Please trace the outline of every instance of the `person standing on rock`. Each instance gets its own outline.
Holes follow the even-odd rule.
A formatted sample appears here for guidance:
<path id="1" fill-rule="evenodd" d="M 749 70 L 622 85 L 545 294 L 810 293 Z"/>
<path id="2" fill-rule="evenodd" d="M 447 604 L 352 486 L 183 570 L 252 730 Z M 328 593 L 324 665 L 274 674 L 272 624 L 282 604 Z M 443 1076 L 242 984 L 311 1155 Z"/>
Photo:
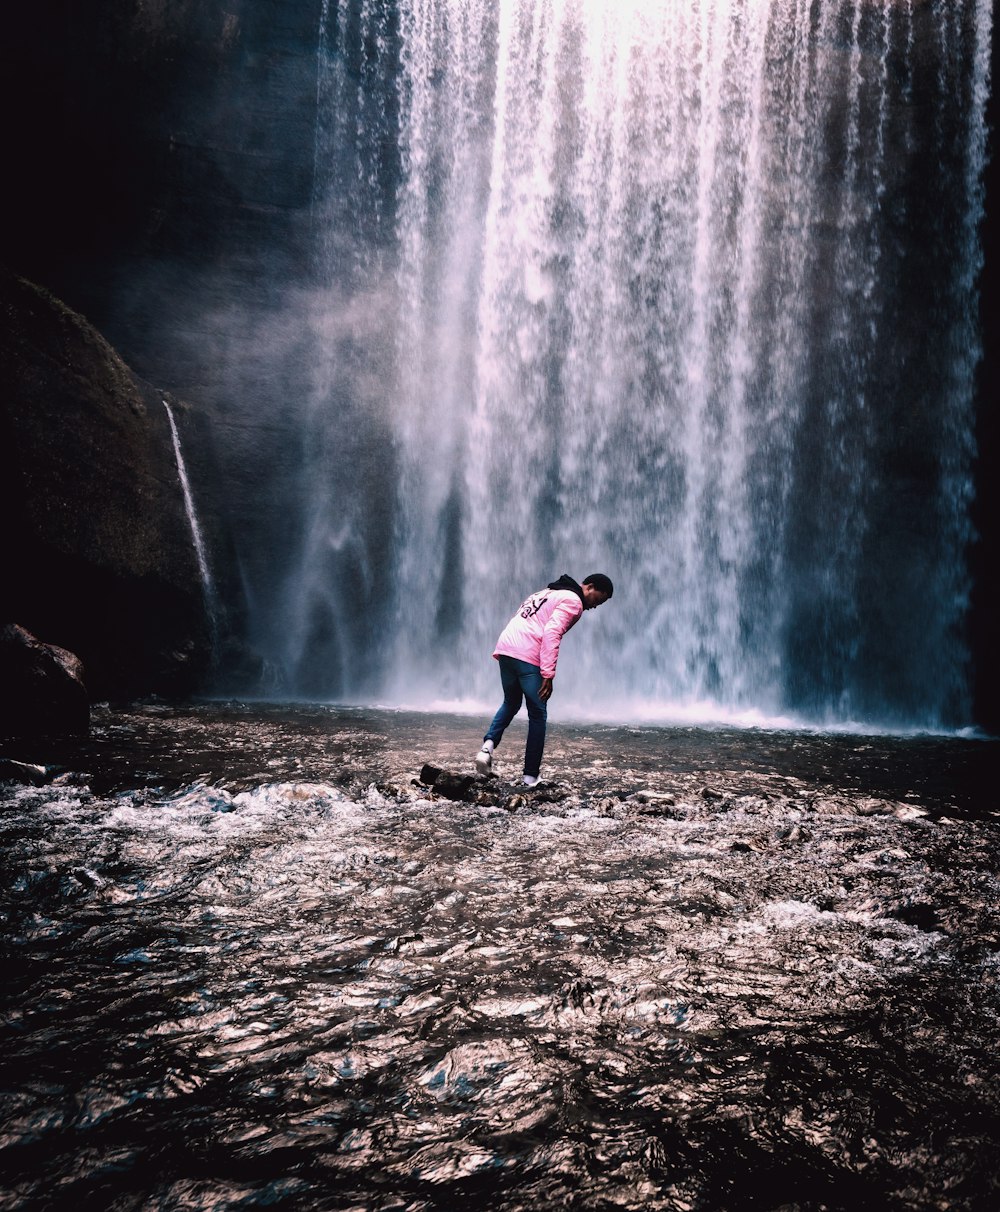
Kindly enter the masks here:
<path id="1" fill-rule="evenodd" d="M 499 664 L 504 699 L 491 724 L 475 762 L 476 770 L 484 776 L 492 771 L 492 756 L 506 729 L 519 711 L 523 701 L 527 701 L 528 729 L 522 782 L 528 787 L 538 783 L 546 733 L 547 701 L 551 697 L 561 639 L 586 610 L 597 608 L 613 596 L 613 584 L 608 576 L 598 573 L 587 577 L 581 585 L 565 574 L 524 601 L 498 638 L 493 655 Z"/>

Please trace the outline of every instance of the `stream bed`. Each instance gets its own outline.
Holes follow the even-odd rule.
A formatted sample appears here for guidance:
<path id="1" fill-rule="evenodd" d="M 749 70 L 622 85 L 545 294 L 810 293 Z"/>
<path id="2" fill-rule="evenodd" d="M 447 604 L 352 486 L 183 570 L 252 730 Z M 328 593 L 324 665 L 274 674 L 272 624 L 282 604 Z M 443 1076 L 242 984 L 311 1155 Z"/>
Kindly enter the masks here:
<path id="1" fill-rule="evenodd" d="M 468 717 L 343 708 L 155 703 L 96 711 L 90 738 L 4 753 L 49 766 L 45 785 L 0 784 L 2 994 L 0 998 L 0 1207 L 138 1210 L 270 1208 L 378 1212 L 479 1209 L 994 1209 L 1000 1199 L 1000 810 L 995 791 L 1000 742 L 962 738 L 860 736 L 755 730 L 551 725 L 542 785 L 527 792 L 517 784 L 524 723 L 517 721 L 496 758 L 497 774 L 454 802 L 418 782 L 423 762 L 469 771 L 484 721 Z"/>

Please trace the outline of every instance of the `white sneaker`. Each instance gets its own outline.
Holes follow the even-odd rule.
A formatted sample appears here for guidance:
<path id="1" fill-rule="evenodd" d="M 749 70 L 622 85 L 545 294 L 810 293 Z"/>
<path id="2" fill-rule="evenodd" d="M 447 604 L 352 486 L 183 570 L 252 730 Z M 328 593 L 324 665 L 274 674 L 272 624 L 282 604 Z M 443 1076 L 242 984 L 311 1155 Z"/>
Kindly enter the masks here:
<path id="1" fill-rule="evenodd" d="M 484 743 L 482 748 L 476 756 L 475 761 L 475 766 L 478 773 L 484 777 L 490 774 L 492 770 L 492 755 L 494 748 L 494 743 L 489 740 Z"/>
<path id="2" fill-rule="evenodd" d="M 522 781 L 523 785 L 530 787 L 537 785 L 540 781 L 540 776 L 525 774 L 522 777 Z"/>

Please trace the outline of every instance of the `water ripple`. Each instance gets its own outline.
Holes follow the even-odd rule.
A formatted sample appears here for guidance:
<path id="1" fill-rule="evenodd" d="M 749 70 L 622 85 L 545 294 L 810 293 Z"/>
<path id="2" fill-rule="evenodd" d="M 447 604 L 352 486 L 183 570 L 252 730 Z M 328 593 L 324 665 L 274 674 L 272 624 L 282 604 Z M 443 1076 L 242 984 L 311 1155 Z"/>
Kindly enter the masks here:
<path id="1" fill-rule="evenodd" d="M 984 1207 L 996 1202 L 999 1072 L 993 1045 L 1000 1016 L 1000 885 L 996 823 L 946 813 L 934 796 L 904 799 L 828 783 L 805 765 L 766 775 L 767 742 L 746 736 L 743 771 L 687 774 L 669 759 L 634 781 L 627 774 L 650 755 L 644 743 L 580 735 L 578 760 L 592 771 L 532 797 L 498 785 L 473 804 L 444 801 L 402 775 L 428 747 L 428 735 L 384 721 L 388 746 L 358 778 L 273 781 L 217 766 L 209 777 L 107 789 L 100 777 L 5 792 L 0 828 L 5 989 L 2 998 L 4 1207 L 34 1207 L 399 1209 L 470 1207 L 705 1208 Z M 153 732 L 173 747 L 198 734 L 198 717 L 159 715 Z M 230 721 L 227 750 L 258 751 L 262 726 Z M 929 753 L 914 741 L 899 754 L 911 775 Z M 845 740 L 811 741 L 826 762 Z"/>

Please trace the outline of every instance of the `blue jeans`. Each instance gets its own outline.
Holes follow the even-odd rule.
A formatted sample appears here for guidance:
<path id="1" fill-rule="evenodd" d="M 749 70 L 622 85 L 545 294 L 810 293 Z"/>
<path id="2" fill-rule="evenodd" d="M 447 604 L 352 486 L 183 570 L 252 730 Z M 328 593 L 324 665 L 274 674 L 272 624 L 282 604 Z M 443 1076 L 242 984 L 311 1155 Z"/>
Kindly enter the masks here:
<path id="1" fill-rule="evenodd" d="M 542 683 L 540 667 L 502 654 L 498 659 L 504 696 L 504 700 L 497 712 L 484 739 L 493 741 L 495 747 L 499 745 L 505 730 L 520 710 L 522 700 L 527 702 L 528 730 L 523 773 L 538 776 L 545 742 L 547 706 L 538 696 Z"/>

